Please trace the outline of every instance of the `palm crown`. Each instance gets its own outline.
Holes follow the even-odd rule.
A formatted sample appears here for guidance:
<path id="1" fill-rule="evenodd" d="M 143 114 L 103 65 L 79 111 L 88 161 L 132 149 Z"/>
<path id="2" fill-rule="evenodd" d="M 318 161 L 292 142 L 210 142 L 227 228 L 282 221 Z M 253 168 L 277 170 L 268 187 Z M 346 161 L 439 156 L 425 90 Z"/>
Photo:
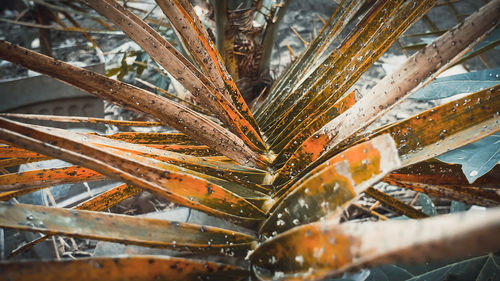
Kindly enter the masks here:
<path id="1" fill-rule="evenodd" d="M 483 180 L 470 185 L 456 166 L 435 161 L 433 157 L 491 135 L 499 130 L 499 85 L 477 91 L 395 123 L 375 128 L 369 126 L 381 116 L 458 61 L 482 38 L 497 26 L 500 1 L 492 1 L 412 56 L 398 69 L 385 77 L 374 87 L 362 95 L 350 89 L 364 71 L 376 61 L 404 31 L 435 5 L 437 1 L 375 1 L 365 12 L 359 12 L 365 1 L 343 1 L 317 36 L 303 52 L 250 107 L 236 85 L 227 50 L 219 52 L 188 0 L 156 0 L 189 51 L 189 60 L 140 18 L 114 0 L 89 0 L 85 2 L 122 30 L 188 91 L 183 100 L 157 94 L 66 63 L 4 41 L 0 42 L 0 58 L 53 77 L 113 103 L 154 117 L 158 122 L 121 121 L 69 117 L 4 115 L 0 120 L 1 157 L 12 165 L 57 158 L 79 166 L 41 170 L 0 176 L 1 198 L 5 200 L 54 184 L 111 178 L 125 182 L 76 206 L 72 210 L 24 204 L 0 203 L 0 226 L 43 233 L 31 246 L 55 234 L 169 249 L 206 256 L 226 256 L 222 263 L 177 257 L 141 256 L 84 259 L 71 262 L 17 263 L 1 263 L 0 267 L 13 279 L 37 274 L 50 278 L 57 274 L 71 278 L 100 278 L 104 272 L 114 279 L 133 278 L 144 279 L 165 276 L 174 279 L 194 279 L 198 276 L 226 279 L 241 279 L 252 274 L 258 278 L 318 279 L 373 265 L 401 262 L 422 262 L 431 259 L 458 257 L 498 250 L 499 211 L 495 209 L 482 213 L 428 218 L 426 214 L 372 187 L 380 181 L 432 195 L 484 206 L 497 205 L 500 199 L 497 193 L 486 190 L 494 180 Z M 173 202 L 228 221 L 244 229 L 240 231 L 193 224 L 104 213 L 107 208 L 139 193 L 143 188 Z M 111 135 L 87 134 L 11 121 L 15 117 L 71 122 L 100 122 L 119 125 L 146 126 L 166 125 L 179 131 L 175 133 L 119 133 Z M 382 222 L 340 222 L 344 210 L 363 192 L 413 219 Z M 358 24 L 331 52 L 329 46 L 359 13 L 363 16 Z M 89 276 L 77 275 L 84 268 Z"/>

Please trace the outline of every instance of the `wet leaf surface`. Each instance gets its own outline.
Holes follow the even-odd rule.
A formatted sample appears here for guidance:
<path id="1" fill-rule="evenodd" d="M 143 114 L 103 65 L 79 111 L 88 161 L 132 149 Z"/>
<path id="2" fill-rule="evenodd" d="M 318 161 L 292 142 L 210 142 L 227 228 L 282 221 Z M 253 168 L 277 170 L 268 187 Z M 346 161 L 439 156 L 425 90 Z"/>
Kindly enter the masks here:
<path id="1" fill-rule="evenodd" d="M 32 205 L 0 203 L 0 223 L 1 227 L 37 232 L 52 235 L 58 234 L 68 236 L 108 241 L 152 247 L 167 248 L 182 251 L 229 255 L 246 255 L 246 251 L 251 248 L 255 239 L 248 235 L 218 228 L 164 220 L 141 218 L 107 213 L 65 209 Z"/>
<path id="2" fill-rule="evenodd" d="M 461 164 L 463 173 L 471 184 L 475 182 L 475 180 L 487 173 L 500 161 L 500 134 L 493 134 L 478 141 L 459 148 L 441 155 L 436 158 L 446 163 Z"/>
<path id="3" fill-rule="evenodd" d="M 89 169 L 77 166 L 73 166 L 71 167 L 46 169 L 0 175 L 0 191 L 15 191 L 25 189 L 31 189 L 39 187 L 70 183 L 74 183 L 90 181 L 96 181 L 106 179 L 107 177 Z"/>
<path id="4" fill-rule="evenodd" d="M 466 216 L 460 214 L 440 216 L 418 220 L 391 220 L 382 222 L 348 223 L 339 224 L 336 219 L 327 220 L 296 227 L 273 238 L 263 243 L 250 255 L 250 259 L 256 268 L 257 275 L 266 278 L 288 277 L 307 279 L 319 279 L 332 275 L 338 275 L 344 272 L 369 266 L 391 263 L 412 263 L 427 262 L 431 260 L 450 258 L 460 253 L 471 255 L 483 253 L 487 249 L 498 248 L 500 243 L 496 238 L 496 232 L 500 229 L 499 208 L 481 212 L 470 213 Z M 392 234 L 398 233 L 397 237 Z"/>
<path id="5" fill-rule="evenodd" d="M 282 195 L 277 200 L 270 216 L 260 228 L 259 233 L 266 236 L 275 235 L 297 226 L 316 221 L 337 211 L 354 198 L 390 171 L 399 167 L 400 163 L 392 140 L 388 135 L 384 135 L 354 147 L 334 157 L 320 166 L 288 189 L 283 191 Z"/>
<path id="6" fill-rule="evenodd" d="M 499 129 L 499 85 L 494 86 L 498 69 L 438 79 L 423 89 L 425 98 L 443 98 L 465 91 L 475 91 L 486 85 L 492 87 L 367 133 L 365 128 L 451 65 L 497 46 L 497 32 L 472 49 L 474 45 L 498 24 L 499 0 L 494 0 L 465 20 L 455 13 L 462 23 L 446 33 L 433 27 L 429 34 L 442 36 L 412 56 L 397 70 L 383 79 L 359 100 L 356 92 L 345 94 L 359 78 L 409 26 L 438 1 L 342 1 L 316 39 L 306 43 L 307 49 L 277 80 L 258 107 L 256 121 L 226 68 L 219 53 L 192 6 L 187 0 L 158 0 L 148 15 L 160 7 L 171 23 L 145 21 L 139 8 L 112 0 L 88 0 L 89 4 L 143 48 L 138 75 L 145 69 L 144 58 L 152 58 L 188 91 L 184 100 L 144 81 L 139 82 L 163 94 L 167 98 L 39 54 L 4 41 L 0 42 L 0 57 L 54 77 L 106 100 L 152 116 L 160 122 L 123 121 L 73 117 L 9 115 L 37 120 L 139 126 L 167 125 L 183 133 L 149 133 L 123 132 L 107 136 L 84 134 L 15 122 L 0 117 L 0 166 L 5 174 L 17 165 L 55 157 L 81 166 L 0 176 L 0 190 L 0 200 L 6 200 L 65 180 L 88 181 L 93 177 L 114 178 L 126 183 L 79 204 L 74 210 L 0 202 L 0 227 L 46 234 L 12 252 L 20 253 L 54 234 L 178 250 L 197 255 L 222 255 L 227 262 L 254 266 L 250 270 L 207 262 L 161 257 L 125 257 L 53 262 L 0 263 L 0 267 L 31 280 L 34 273 L 50 280 L 63 277 L 74 279 L 176 279 L 309 279 L 337 276 L 348 271 L 389 263 L 417 263 L 472 254 L 479 254 L 499 248 L 500 215 L 498 208 L 481 213 L 464 212 L 467 204 L 498 206 L 500 201 L 495 137 Z M 200 225 L 111 214 L 100 212 L 141 192 L 142 187 L 175 203 L 213 215 L 230 230 L 232 221 L 243 233 Z M 372 280 L 420 278 L 453 278 L 464 270 L 478 273 L 470 278 L 496 277 L 499 268 L 496 256 L 491 255 L 483 262 L 473 261 L 423 274 L 407 267 L 387 265 L 343 276 L 345 280 Z M 362 192 L 397 212 L 418 220 L 390 220 L 380 223 L 339 223 L 345 207 Z M 420 192 L 422 212 L 370 186 L 380 180 Z M 426 160 L 480 139 L 464 156 L 455 151 L 448 154 L 460 160 L 470 176 L 461 175 L 460 166 Z M 152 27 L 171 25 L 176 29 L 186 58 Z M 429 196 L 454 200 L 450 209 L 458 215 L 423 218 L 438 213 Z M 124 53 L 121 67 L 109 71 L 122 78 L 130 69 Z M 352 203 L 368 213 L 376 214 L 370 208 Z M 164 75 L 159 82 L 166 88 L 166 79 Z M 469 177 L 482 176 L 472 184 Z M 379 220 L 387 220 L 386 216 L 378 214 Z M 454 4 L 439 2 L 452 8 Z M 353 30 L 344 29 L 356 24 Z"/>
<path id="7" fill-rule="evenodd" d="M 491 2 L 489 6 L 485 6 L 477 12 L 468 17 L 464 23 L 455 27 L 415 54 L 394 72 L 384 78 L 374 87 L 358 102 L 338 117 L 331 121 L 310 137 L 294 152 L 280 172 L 280 179 L 275 183 L 280 184 L 301 172 L 322 155 L 365 128 L 386 112 L 406 98 L 414 91 L 421 87 L 423 82 L 434 78 L 454 60 L 463 56 L 462 48 L 472 47 L 478 42 L 477 38 L 489 33 L 498 23 L 496 14 L 498 6 L 496 2 Z M 492 99 L 498 95 L 491 95 Z M 450 44 L 454 47 L 449 48 Z"/>
<path id="8" fill-rule="evenodd" d="M 500 68 L 495 69 L 472 72 L 438 78 L 433 81 L 412 95 L 410 98 L 422 100 L 433 100 L 447 98 L 457 94 L 477 92 L 477 91 L 494 86 L 500 82 Z"/>
<path id="9" fill-rule="evenodd" d="M 1 262 L 0 267 L 2 274 L 2 279 L 7 280 L 79 280 L 83 281 L 102 280 L 141 280 L 241 280 L 249 273 L 245 270 L 234 266 L 218 263 L 171 257 L 145 256 L 136 256 L 126 257 L 120 256 L 118 257 L 90 258 L 75 260 L 53 261 L 29 261 L 18 263 L 9 263 Z"/>

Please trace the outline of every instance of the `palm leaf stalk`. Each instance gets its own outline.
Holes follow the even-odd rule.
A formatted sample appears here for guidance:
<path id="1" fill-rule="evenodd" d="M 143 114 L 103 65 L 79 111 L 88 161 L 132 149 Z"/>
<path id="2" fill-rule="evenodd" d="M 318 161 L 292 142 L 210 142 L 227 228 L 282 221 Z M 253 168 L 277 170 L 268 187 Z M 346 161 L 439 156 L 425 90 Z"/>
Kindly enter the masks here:
<path id="1" fill-rule="evenodd" d="M 124 32 L 187 90 L 188 104 L 92 72 L 4 41 L 0 41 L 0 58 L 53 77 L 112 103 L 150 115 L 155 122 L 106 120 L 95 118 L 48 116 L 6 113 L 0 116 L 0 164 L 2 168 L 49 159 L 61 159 L 74 165 L 66 167 L 11 173 L 4 169 L 0 181 L 0 227 L 42 233 L 41 237 L 13 251 L 11 257 L 23 252 L 54 235 L 107 241 L 171 250 L 180 257 L 157 256 L 95 257 L 77 260 L 0 262 L 1 279 L 10 280 L 71 278 L 77 280 L 98 280 L 105 274 L 110 279 L 151 280 L 161 278 L 176 280 L 197 280 L 199 276 L 221 280 L 263 279 L 318 280 L 357 269 L 384 264 L 425 262 L 494 252 L 500 250 L 500 242 L 496 237 L 500 227 L 499 210 L 493 208 L 481 213 L 452 214 L 434 217 L 374 187 L 381 182 L 443 198 L 489 207 L 499 206 L 500 198 L 494 189 L 498 179 L 497 167 L 474 183 L 456 175 L 458 166 L 435 161 L 434 157 L 497 133 L 500 129 L 500 85 L 491 86 L 455 99 L 401 121 L 380 127 L 368 126 L 465 56 L 476 44 L 499 25 L 500 0 L 492 1 L 412 56 L 399 68 L 366 93 L 350 89 L 359 77 L 413 24 L 435 5 L 437 1 L 376 1 L 364 11 L 365 1 L 342 1 L 317 37 L 274 83 L 267 96 L 261 96 L 255 105 L 255 118 L 226 67 L 214 43 L 189 2 L 182 0 L 156 0 L 157 5 L 177 31 L 193 60 L 188 60 L 165 39 L 131 10 L 114 0 L 97 1 L 89 0 L 87 4 Z M 233 223 L 231 229 L 198 224 L 114 214 L 105 210 L 139 194 L 143 189 L 175 203 Z M 112 179 L 123 183 L 82 203 L 66 208 L 22 204 L 10 199 L 58 184 L 103 180 Z M 19 122 L 12 119 L 150 127 L 161 126 L 173 128 L 177 132 L 161 133 L 120 132 L 112 135 L 88 134 Z M 410 219 L 379 222 L 343 222 L 344 213 L 360 196 L 369 196 Z M 329 49 L 358 14 L 362 15 L 353 30 L 328 54 Z"/>

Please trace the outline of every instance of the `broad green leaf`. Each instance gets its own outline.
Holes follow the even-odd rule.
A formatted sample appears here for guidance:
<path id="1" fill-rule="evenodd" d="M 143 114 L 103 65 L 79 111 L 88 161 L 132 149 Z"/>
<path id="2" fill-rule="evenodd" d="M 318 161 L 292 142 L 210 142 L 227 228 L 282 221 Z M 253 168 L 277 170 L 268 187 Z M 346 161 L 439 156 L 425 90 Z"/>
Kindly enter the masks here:
<path id="1" fill-rule="evenodd" d="M 491 87 L 499 83 L 500 83 L 500 68 L 491 69 L 455 75 L 435 79 L 434 81 L 410 96 L 410 98 L 422 100 L 432 100 L 446 98 L 458 94 L 476 92 L 486 88 Z"/>
<path id="2" fill-rule="evenodd" d="M 47 261 L 27 261 L 15 263 L 4 262 L 0 262 L 0 271 L 2 271 L 2 278 L 9 280 L 18 280 L 25 281 L 38 280 L 42 281 L 57 280 L 90 281 L 111 280 L 115 281 L 126 280 L 142 280 L 146 281 L 161 280 L 173 280 L 177 281 L 186 280 L 190 281 L 200 280 L 200 276 L 202 276 L 201 280 L 241 280 L 247 276 L 248 272 L 244 269 L 229 265 L 211 262 L 172 257 L 146 256 L 136 256 L 126 257 L 121 256 L 117 257 L 87 258 L 75 260 Z"/>
<path id="3" fill-rule="evenodd" d="M 483 281 L 490 281 L 500 277 L 500 256 L 493 254 L 488 254 L 490 255 L 477 257 L 447 264 L 440 262 L 427 263 L 424 265 L 384 265 L 369 269 L 369 276 L 364 281 L 393 281 L 397 280 L 402 281 L 438 281 L 447 280 L 466 281 L 470 280 Z M 327 281 L 335 281 L 343 279 L 330 279 Z"/>
<path id="4" fill-rule="evenodd" d="M 444 162 L 462 165 L 462 171 L 471 184 L 477 179 L 485 174 L 493 168 L 500 160 L 500 134 L 494 134 L 475 142 L 467 145 L 441 155 L 436 158 Z"/>
<path id="5" fill-rule="evenodd" d="M 475 47 L 461 59 L 454 64 L 457 65 L 462 63 L 489 50 L 493 49 L 497 50 L 499 49 L 500 41 L 500 29 L 496 28 L 493 32 L 484 39 Z"/>
<path id="6" fill-rule="evenodd" d="M 470 53 L 466 55 L 466 56 L 470 54 L 471 53 L 477 52 L 477 51 L 486 47 L 487 46 L 492 44 L 493 43 L 500 41 L 500 28 L 495 28 L 495 30 L 485 38 L 476 46 L 472 49 Z"/>
<path id="7" fill-rule="evenodd" d="M 493 254 L 474 258 L 454 263 L 431 271 L 408 279 L 407 281 L 433 281 L 450 280 L 463 281 L 474 280 L 479 281 L 498 280 L 500 277 L 500 256 Z"/>

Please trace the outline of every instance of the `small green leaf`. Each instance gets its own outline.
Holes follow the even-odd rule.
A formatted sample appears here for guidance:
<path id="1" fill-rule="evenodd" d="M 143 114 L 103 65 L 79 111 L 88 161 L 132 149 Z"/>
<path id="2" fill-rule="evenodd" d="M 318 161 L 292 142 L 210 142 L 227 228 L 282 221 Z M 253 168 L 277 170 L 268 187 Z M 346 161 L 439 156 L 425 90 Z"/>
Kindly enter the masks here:
<path id="1" fill-rule="evenodd" d="M 470 183 L 472 183 L 478 178 L 490 171 L 500 160 L 500 134 L 497 133 L 470 144 L 443 154 L 437 157 L 440 160 L 447 163 L 460 164 L 462 165 L 462 171 Z"/>
<path id="2" fill-rule="evenodd" d="M 123 78 L 128 72 L 128 65 L 126 60 L 127 56 L 127 53 L 125 53 L 121 61 L 120 71 L 117 77 L 118 80 L 124 79 Z"/>
<path id="3" fill-rule="evenodd" d="M 475 92 L 498 84 L 500 80 L 500 68 L 492 69 L 461 74 L 438 78 L 411 96 L 411 98 L 421 100 L 432 100 L 446 98 L 458 94 Z"/>
<path id="4" fill-rule="evenodd" d="M 422 211 L 426 214 L 430 216 L 434 216 L 437 214 L 435 206 L 431 199 L 428 195 L 421 193 L 419 196 L 419 200 L 422 207 Z"/>
<path id="5" fill-rule="evenodd" d="M 451 202 L 450 213 L 454 213 L 466 211 L 466 206 L 468 206 L 464 203 L 459 201 L 453 201 Z"/>

